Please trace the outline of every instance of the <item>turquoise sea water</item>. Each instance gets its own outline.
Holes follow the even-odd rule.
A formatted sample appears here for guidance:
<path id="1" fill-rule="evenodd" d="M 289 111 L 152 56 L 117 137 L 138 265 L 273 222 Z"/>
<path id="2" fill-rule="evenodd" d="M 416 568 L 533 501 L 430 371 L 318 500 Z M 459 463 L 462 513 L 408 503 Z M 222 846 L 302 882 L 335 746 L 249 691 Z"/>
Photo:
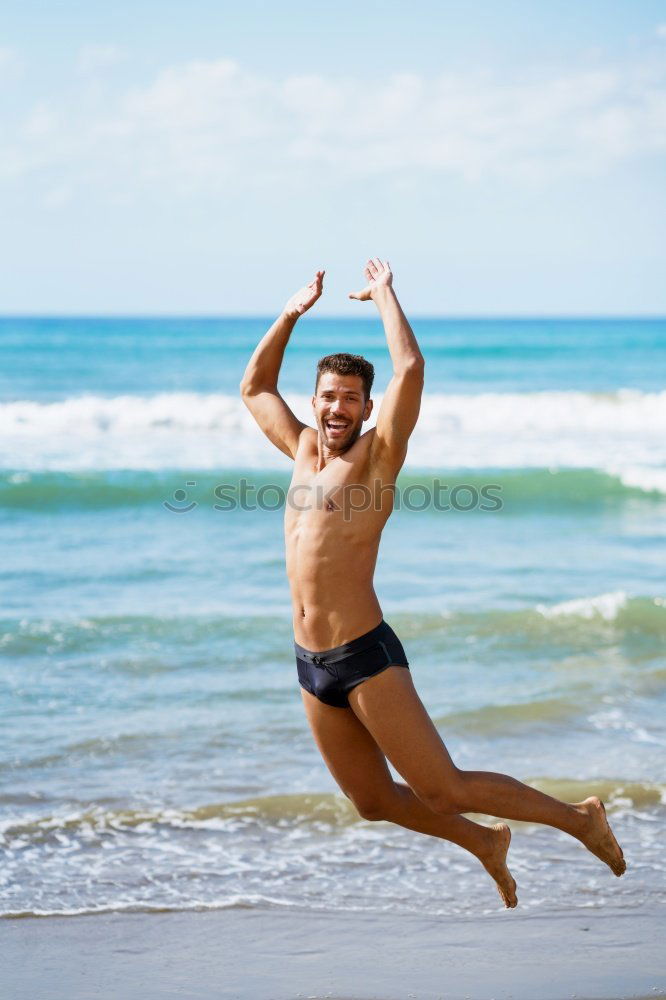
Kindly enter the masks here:
<path id="1" fill-rule="evenodd" d="M 454 846 L 392 825 L 361 821 L 325 769 L 303 715 L 293 655 L 280 506 L 273 503 L 288 486 L 290 461 L 265 440 L 238 398 L 237 382 L 268 320 L 4 319 L 0 321 L 0 726 L 3 738 L 0 765 L 0 911 L 4 915 L 265 905 L 449 913 L 497 909 L 497 894 L 475 860 Z M 460 767 L 505 771 L 566 799 L 604 796 L 630 867 L 621 881 L 557 830 L 513 823 L 512 863 L 523 908 L 634 907 L 664 892 L 666 625 L 666 321 L 447 321 L 432 319 L 413 322 L 427 362 L 423 409 L 398 486 L 410 499 L 387 522 L 375 583 L 385 615 L 405 644 L 417 689 Z M 298 415 L 308 421 L 316 359 L 336 349 L 362 353 L 376 363 L 376 409 L 391 371 L 379 323 L 308 319 L 298 325 L 287 351 L 281 388 Z M 417 508 L 436 482 L 466 502 L 489 483 L 502 500 L 499 510 Z M 277 509 L 216 509 L 220 485 L 238 496 L 243 482 Z"/>

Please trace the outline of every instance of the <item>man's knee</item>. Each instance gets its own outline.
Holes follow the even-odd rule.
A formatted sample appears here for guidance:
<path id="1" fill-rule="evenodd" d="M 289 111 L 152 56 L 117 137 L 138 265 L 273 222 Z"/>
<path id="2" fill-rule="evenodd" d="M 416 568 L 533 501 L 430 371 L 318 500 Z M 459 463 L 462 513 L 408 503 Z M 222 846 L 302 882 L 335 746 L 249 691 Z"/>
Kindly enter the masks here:
<path id="1" fill-rule="evenodd" d="M 457 814 L 465 811 L 466 805 L 465 800 L 464 777 L 462 772 L 456 772 L 455 777 L 443 784 L 422 789 L 416 792 L 417 796 L 433 813 L 446 815 Z"/>
<path id="2" fill-rule="evenodd" d="M 364 811 L 358 810 L 362 819 L 372 822 L 377 821 L 386 821 L 388 818 L 384 810 L 378 809 L 373 809 L 369 810 L 365 809 Z"/>
<path id="3" fill-rule="evenodd" d="M 374 821 L 388 820 L 391 812 L 390 808 L 386 802 L 380 799 L 369 799 L 365 800 L 359 799 L 355 799 L 351 796 L 349 796 L 353 802 L 356 809 L 363 820 Z"/>

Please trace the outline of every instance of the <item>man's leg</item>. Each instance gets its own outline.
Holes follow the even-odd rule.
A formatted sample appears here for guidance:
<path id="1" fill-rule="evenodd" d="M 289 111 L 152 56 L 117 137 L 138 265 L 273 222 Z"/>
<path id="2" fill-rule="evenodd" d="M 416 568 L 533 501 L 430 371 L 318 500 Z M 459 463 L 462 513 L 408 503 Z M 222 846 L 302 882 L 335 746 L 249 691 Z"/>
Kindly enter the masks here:
<path id="1" fill-rule="evenodd" d="M 408 786 L 394 781 L 383 754 L 370 734 L 351 709 L 327 706 L 301 687 L 301 693 L 306 713 L 315 741 L 330 772 L 346 796 L 351 800 L 362 817 L 371 820 L 386 820 L 416 831 L 455 843 L 475 855 L 495 881 L 505 906 L 516 906 L 516 885 L 506 866 L 506 857 L 511 837 L 507 824 L 496 824 L 489 828 L 461 816 L 436 814 L 417 798 Z"/>
<path id="2" fill-rule="evenodd" d="M 381 750 L 419 798 L 432 811 L 442 814 L 474 812 L 550 825 L 566 832 L 578 839 L 619 877 L 626 868 L 622 853 L 607 822 L 603 804 L 595 795 L 579 803 L 564 803 L 504 774 L 484 771 L 463 771 L 456 767 L 416 691 L 410 671 L 400 666 L 392 666 L 358 684 L 349 694 L 349 703 L 358 718 L 368 730 Z"/>

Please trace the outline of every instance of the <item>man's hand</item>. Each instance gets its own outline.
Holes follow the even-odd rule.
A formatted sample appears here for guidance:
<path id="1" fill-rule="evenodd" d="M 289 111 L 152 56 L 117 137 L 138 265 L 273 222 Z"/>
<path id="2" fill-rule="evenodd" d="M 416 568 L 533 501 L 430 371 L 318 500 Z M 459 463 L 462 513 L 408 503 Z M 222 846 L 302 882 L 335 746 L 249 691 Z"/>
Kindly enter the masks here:
<path id="1" fill-rule="evenodd" d="M 357 292 L 349 293 L 349 298 L 364 301 L 375 297 L 376 294 L 392 286 L 392 274 L 388 260 L 384 263 L 378 258 L 368 260 L 364 269 L 364 274 L 368 283 L 365 288 Z"/>
<path id="2" fill-rule="evenodd" d="M 317 271 L 312 282 L 302 288 L 289 299 L 284 308 L 284 313 L 291 318 L 297 319 L 310 308 L 322 294 L 324 271 Z"/>

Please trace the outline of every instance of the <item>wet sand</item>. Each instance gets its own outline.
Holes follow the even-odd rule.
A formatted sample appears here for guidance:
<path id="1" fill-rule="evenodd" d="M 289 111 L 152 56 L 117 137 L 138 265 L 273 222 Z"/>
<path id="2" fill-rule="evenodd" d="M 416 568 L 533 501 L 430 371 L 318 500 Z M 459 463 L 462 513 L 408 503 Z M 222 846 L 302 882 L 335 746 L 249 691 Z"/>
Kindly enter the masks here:
<path id="1" fill-rule="evenodd" d="M 513 1000 L 609 1000 L 666 996 L 666 960 L 663 947 L 666 911 L 581 911 L 554 915 L 502 911 L 475 919 L 259 909 L 163 913 L 115 913 L 83 916 L 6 919 L 0 921 L 0 952 L 2 956 L 2 996 L 10 1000 L 90 1000 L 94 999 L 153 1000 L 166 997 L 255 1000 L 294 1000 L 312 998 L 335 1000 Z"/>

